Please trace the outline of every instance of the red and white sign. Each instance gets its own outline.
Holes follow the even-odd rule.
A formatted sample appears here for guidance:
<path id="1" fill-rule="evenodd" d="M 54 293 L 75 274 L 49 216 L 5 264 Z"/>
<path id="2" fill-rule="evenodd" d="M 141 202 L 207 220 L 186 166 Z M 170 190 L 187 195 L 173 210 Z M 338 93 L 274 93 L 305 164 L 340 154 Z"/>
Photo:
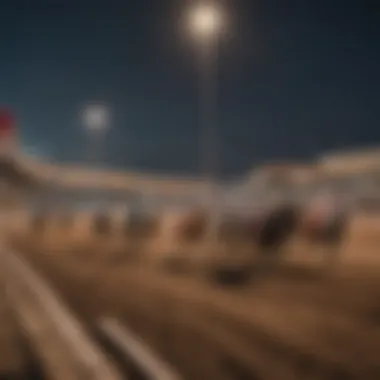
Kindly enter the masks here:
<path id="1" fill-rule="evenodd" d="M 0 107 L 0 137 L 7 136 L 13 133 L 15 129 L 16 123 L 15 117 L 11 111 L 7 109 L 1 109 Z"/>
<path id="2" fill-rule="evenodd" d="M 16 119 L 13 113 L 9 109 L 0 107 L 0 152 L 4 154 L 10 153 L 14 150 L 16 142 Z"/>

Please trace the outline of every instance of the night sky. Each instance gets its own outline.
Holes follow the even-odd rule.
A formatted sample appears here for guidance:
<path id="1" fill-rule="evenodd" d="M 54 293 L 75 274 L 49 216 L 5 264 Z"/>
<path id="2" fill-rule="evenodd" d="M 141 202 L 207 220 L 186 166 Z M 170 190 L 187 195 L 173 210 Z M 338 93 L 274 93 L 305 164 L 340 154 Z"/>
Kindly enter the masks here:
<path id="1" fill-rule="evenodd" d="M 109 104 L 112 110 L 112 122 L 104 147 L 104 160 L 108 166 L 129 169 L 195 173 L 199 170 L 199 73 L 195 58 L 196 48 L 177 33 L 181 27 L 178 16 L 189 1 L 179 0 L 64 0 L 14 0 L 0 2 L 0 105 L 11 106 L 19 120 L 23 146 L 57 161 L 77 161 L 84 158 L 85 136 L 79 115 L 81 107 L 88 102 L 98 101 Z M 231 34 L 222 43 L 218 64 L 219 94 L 219 132 L 222 145 L 221 171 L 225 175 L 239 174 L 257 164 L 276 159 L 307 159 L 320 152 L 365 145 L 377 145 L 380 141 L 380 7 L 375 1 L 295 0 L 229 0 L 232 16 Z"/>

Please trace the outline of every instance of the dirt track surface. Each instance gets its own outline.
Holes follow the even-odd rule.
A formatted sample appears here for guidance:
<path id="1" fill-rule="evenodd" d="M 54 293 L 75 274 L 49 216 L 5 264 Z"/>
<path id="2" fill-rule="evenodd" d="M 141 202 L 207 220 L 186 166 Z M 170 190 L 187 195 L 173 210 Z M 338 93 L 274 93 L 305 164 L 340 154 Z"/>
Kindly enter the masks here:
<path id="1" fill-rule="evenodd" d="M 25 347 L 14 320 L 12 311 L 7 302 L 4 292 L 4 283 L 1 279 L 0 288 L 1 288 L 0 299 L 0 374 L 15 374 L 24 368 L 26 357 Z"/>
<path id="2" fill-rule="evenodd" d="M 139 333 L 185 374 L 187 379 L 259 379 L 304 379 L 308 378 L 325 379 L 380 379 L 380 271 L 373 266 L 359 268 L 354 266 L 342 265 L 333 272 L 327 273 L 319 268 L 296 267 L 285 263 L 267 276 L 254 279 L 248 286 L 237 288 L 223 288 L 203 278 L 189 274 L 169 274 L 161 268 L 151 269 L 130 262 L 119 252 L 105 252 L 98 244 L 86 249 L 60 248 L 55 252 L 30 244 L 18 246 L 35 266 L 43 272 L 83 318 L 90 322 L 98 316 L 109 314 L 121 316 Z"/>

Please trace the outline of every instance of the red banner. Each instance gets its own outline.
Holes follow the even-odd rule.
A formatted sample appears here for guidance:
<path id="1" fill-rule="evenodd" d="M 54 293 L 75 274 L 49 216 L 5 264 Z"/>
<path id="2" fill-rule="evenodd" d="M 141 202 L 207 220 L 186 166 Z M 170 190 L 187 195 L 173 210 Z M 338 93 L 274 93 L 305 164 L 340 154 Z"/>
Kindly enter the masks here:
<path id="1" fill-rule="evenodd" d="M 0 107 L 0 138 L 5 138 L 9 137 L 14 134 L 15 129 L 16 125 L 16 120 L 13 114 L 10 110 L 6 109 L 1 109 Z"/>

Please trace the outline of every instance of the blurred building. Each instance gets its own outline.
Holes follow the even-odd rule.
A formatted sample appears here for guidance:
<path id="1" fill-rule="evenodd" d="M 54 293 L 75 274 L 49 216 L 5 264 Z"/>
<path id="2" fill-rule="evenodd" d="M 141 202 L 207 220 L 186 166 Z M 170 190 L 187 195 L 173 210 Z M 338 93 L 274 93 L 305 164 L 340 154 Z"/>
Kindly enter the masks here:
<path id="1" fill-rule="evenodd" d="M 375 210 L 380 210 L 380 148 L 368 148 L 342 152 L 338 152 L 322 156 L 318 161 L 320 167 L 331 186 L 351 197 L 352 201 L 359 208 Z"/>
<path id="2" fill-rule="evenodd" d="M 274 164 L 269 164 L 261 167 L 257 169 L 251 173 L 251 178 L 254 179 L 256 175 L 264 182 L 279 186 L 284 185 L 291 184 L 298 185 L 314 182 L 319 176 L 319 167 L 313 164 L 291 163 L 276 163 Z"/>
<path id="3" fill-rule="evenodd" d="M 319 158 L 318 163 L 321 169 L 327 173 L 338 175 L 361 175 L 365 173 L 380 173 L 380 148 L 372 148 L 370 149 L 365 149 L 334 153 L 325 155 Z"/>
<path id="4" fill-rule="evenodd" d="M 255 199 L 259 202 L 275 202 L 281 199 L 296 199 L 300 200 L 310 192 L 320 180 L 320 171 L 318 166 L 313 163 L 285 163 L 273 163 L 259 167 L 250 172 L 245 181 L 244 186 L 246 192 L 250 192 Z"/>
<path id="5" fill-rule="evenodd" d="M 250 193 L 255 202 L 264 203 L 271 203 L 279 199 L 293 199 L 301 202 L 308 199 L 312 195 L 319 191 L 328 190 L 332 191 L 340 196 L 350 199 L 355 204 L 363 204 L 380 205 L 380 149 L 366 149 L 353 151 L 339 152 L 322 156 L 312 163 L 295 163 L 283 162 L 261 166 L 252 170 L 246 178 L 243 187 L 246 193 Z"/>

